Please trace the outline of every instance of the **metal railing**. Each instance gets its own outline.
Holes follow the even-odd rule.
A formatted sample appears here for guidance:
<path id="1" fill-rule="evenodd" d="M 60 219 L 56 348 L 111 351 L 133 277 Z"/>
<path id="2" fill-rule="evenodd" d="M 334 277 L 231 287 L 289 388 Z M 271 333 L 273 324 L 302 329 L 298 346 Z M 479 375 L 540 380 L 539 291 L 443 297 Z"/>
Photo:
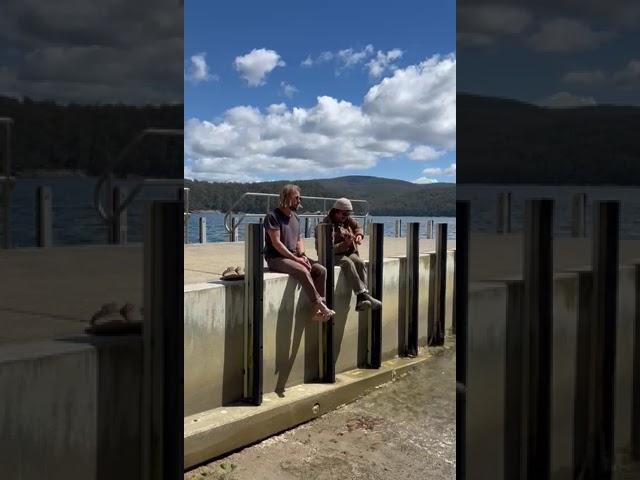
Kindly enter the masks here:
<path id="1" fill-rule="evenodd" d="M 270 211 L 270 198 L 278 199 L 280 194 L 276 194 L 253 192 L 245 192 L 239 199 L 234 202 L 224 216 L 224 226 L 226 231 L 235 237 L 234 233 L 246 218 L 260 218 Z M 237 213 L 233 211 L 244 199 L 251 197 L 263 197 L 267 199 L 265 213 Z M 335 202 L 338 198 L 307 196 L 301 196 L 301 200 L 323 201 L 323 208 L 322 212 L 312 212 L 297 214 L 301 218 L 323 218 L 328 214 L 327 202 Z M 365 220 L 369 217 L 369 204 L 368 200 L 351 199 L 352 204 L 364 204 L 364 213 L 355 215 L 353 217 Z"/>
<path id="2" fill-rule="evenodd" d="M 149 136 L 183 136 L 183 129 L 171 129 L 147 128 L 140 133 L 130 142 L 126 145 L 109 165 L 97 182 L 94 193 L 94 204 L 101 219 L 108 225 L 113 227 L 118 221 L 121 215 L 134 200 L 144 187 L 170 187 L 183 188 L 184 182 L 183 178 L 177 179 L 140 179 L 138 182 L 124 198 L 115 205 L 113 203 L 112 193 L 113 189 L 113 172 L 116 166 L 145 138 Z M 106 206 L 102 203 L 104 198 L 108 203 Z M 106 189 L 106 195 L 103 193 Z"/>

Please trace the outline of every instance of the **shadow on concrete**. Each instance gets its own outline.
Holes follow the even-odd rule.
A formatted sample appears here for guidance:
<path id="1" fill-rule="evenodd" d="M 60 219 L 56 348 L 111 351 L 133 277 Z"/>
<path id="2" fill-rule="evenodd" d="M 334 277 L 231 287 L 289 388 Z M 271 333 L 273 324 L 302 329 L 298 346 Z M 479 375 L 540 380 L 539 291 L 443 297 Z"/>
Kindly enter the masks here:
<path id="1" fill-rule="evenodd" d="M 334 317 L 334 329 L 333 333 L 334 337 L 334 362 L 337 362 L 340 354 L 349 311 L 350 302 L 351 296 L 347 297 L 343 295 L 335 295 L 333 309 L 337 313 Z M 341 292 L 346 290 L 350 291 L 351 289 L 348 284 L 348 281 L 345 275 L 341 272 L 337 277 L 337 281 L 335 289 L 336 292 Z"/>
<path id="2" fill-rule="evenodd" d="M 120 336 L 76 336 L 59 339 L 59 341 L 92 345 L 96 349 L 97 359 L 97 383 L 96 388 L 97 416 L 96 421 L 97 437 L 96 467 L 98 480 L 108 480 L 116 478 L 126 480 L 136 480 L 140 477 L 141 441 L 142 357 L 142 335 L 122 335 Z M 87 388 L 94 387 L 87 384 Z"/>
<path id="3" fill-rule="evenodd" d="M 303 333 L 306 324 L 309 319 L 305 312 L 309 313 L 309 308 L 303 308 L 303 303 L 309 304 L 308 300 L 303 292 L 300 295 L 297 307 L 294 312 L 294 296 L 298 283 L 293 277 L 289 277 L 285 289 L 282 301 L 279 307 L 276 330 L 276 359 L 275 357 L 277 380 L 275 390 L 279 397 L 284 397 L 284 391 L 296 358 L 298 354 Z"/>
<path id="4" fill-rule="evenodd" d="M 244 393 L 244 379 L 243 375 L 244 363 L 243 355 L 244 351 L 243 343 L 244 339 L 243 320 L 244 282 L 210 282 L 214 283 L 223 283 L 227 286 L 229 294 L 231 289 L 239 289 L 241 294 L 236 291 L 225 296 L 225 335 L 222 392 L 222 406 L 228 406 L 242 401 Z M 212 350 L 211 355 L 215 355 L 218 353 Z"/>

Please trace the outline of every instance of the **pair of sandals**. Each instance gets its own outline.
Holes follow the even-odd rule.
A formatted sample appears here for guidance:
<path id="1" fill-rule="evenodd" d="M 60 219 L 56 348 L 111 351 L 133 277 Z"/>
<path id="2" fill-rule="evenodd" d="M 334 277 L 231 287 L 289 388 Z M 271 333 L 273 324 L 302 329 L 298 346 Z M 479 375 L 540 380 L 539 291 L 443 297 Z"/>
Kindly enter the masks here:
<path id="1" fill-rule="evenodd" d="M 223 272 L 219 280 L 229 281 L 233 281 L 244 280 L 245 276 L 245 273 L 242 267 L 238 266 L 232 267 L 234 266 L 228 266 Z"/>
<path id="2" fill-rule="evenodd" d="M 117 303 L 112 302 L 105 304 L 96 312 L 92 316 L 90 320 L 90 326 L 85 329 L 86 334 L 98 335 L 139 334 L 142 332 L 142 317 L 144 313 L 142 306 L 138 309 L 132 304 L 127 302 L 120 309 Z"/>

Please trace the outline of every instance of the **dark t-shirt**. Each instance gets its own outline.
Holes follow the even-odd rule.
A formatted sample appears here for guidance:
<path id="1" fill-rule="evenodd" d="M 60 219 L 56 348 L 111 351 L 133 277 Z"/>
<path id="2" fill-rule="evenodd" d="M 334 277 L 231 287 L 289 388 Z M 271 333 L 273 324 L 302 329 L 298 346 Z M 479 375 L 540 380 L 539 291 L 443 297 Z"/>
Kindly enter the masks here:
<path id="1" fill-rule="evenodd" d="M 289 251 L 296 253 L 297 244 L 300 237 L 300 226 L 298 217 L 293 211 L 290 217 L 286 215 L 277 207 L 271 213 L 267 214 L 264 220 L 265 236 L 265 248 L 264 252 L 265 258 L 274 258 L 282 256 L 274 247 L 268 234 L 267 230 L 280 230 L 280 239 Z"/>

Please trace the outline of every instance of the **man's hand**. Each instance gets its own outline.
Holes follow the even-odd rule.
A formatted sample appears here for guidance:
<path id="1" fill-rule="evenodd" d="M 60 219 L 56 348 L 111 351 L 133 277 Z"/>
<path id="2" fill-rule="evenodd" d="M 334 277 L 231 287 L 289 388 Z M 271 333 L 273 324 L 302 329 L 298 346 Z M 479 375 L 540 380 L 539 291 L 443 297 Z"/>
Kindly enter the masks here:
<path id="1" fill-rule="evenodd" d="M 296 261 L 307 268 L 309 270 L 311 270 L 311 265 L 307 257 L 303 256 L 299 256 L 301 257 L 296 257 Z"/>

